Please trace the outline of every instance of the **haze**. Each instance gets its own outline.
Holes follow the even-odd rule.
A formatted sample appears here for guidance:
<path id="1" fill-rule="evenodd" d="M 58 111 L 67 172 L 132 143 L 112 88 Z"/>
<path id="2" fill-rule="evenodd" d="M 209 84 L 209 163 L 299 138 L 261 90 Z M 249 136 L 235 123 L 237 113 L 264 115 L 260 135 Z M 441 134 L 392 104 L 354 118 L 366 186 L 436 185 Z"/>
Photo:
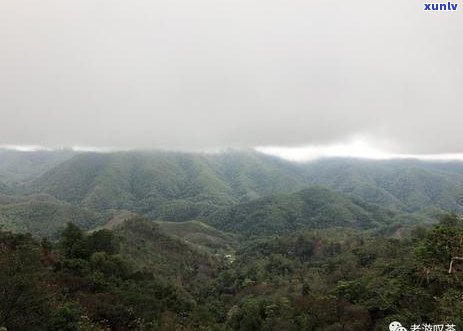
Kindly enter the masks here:
<path id="1" fill-rule="evenodd" d="M 351 143 L 359 137 L 374 150 L 399 154 L 446 154 L 463 152 L 463 68 L 461 64 L 463 24 L 461 12 L 424 12 L 422 1 L 354 1 L 199 0 L 195 1 L 45 0 L 41 1 L 1 0 L 0 8 L 0 145 L 33 145 L 50 147 L 91 146 L 95 148 L 209 150 L 231 147 L 292 148 L 304 146 L 334 146 Z"/>

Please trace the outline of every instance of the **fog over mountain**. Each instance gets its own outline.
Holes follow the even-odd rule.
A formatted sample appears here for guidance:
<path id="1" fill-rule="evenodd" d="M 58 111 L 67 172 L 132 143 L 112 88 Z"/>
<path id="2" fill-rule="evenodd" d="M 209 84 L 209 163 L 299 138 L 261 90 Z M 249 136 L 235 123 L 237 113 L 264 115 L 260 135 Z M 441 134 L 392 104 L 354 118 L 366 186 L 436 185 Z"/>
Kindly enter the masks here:
<path id="1" fill-rule="evenodd" d="M 3 0 L 0 12 L 0 145 L 37 145 L 51 147 L 87 146 L 126 149 L 152 149 L 211 150 L 229 147 L 284 146 L 325 146 L 349 142 L 359 136 L 375 149 L 391 153 L 421 154 L 462 153 L 463 69 L 459 61 L 463 55 L 463 46 L 458 41 L 463 31 L 462 11 L 439 13 L 423 11 L 423 2 L 342 0 L 321 1 L 241 0 L 156 1 L 84 0 L 57 1 Z"/>

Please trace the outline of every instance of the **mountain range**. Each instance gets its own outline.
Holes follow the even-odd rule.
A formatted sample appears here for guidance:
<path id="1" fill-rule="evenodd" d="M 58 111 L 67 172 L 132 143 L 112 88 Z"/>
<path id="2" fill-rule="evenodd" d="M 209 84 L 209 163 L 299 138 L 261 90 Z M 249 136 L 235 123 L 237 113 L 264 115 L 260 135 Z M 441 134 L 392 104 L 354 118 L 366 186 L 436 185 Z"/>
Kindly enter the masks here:
<path id="1" fill-rule="evenodd" d="M 400 223 L 426 223 L 444 212 L 463 212 L 463 162 L 437 162 L 413 160 L 370 160 L 343 158 L 331 158 L 302 163 L 291 162 L 252 151 L 232 151 L 214 154 L 170 152 L 135 152 L 85 153 L 69 151 L 48 151 L 26 152 L 0 150 L 0 222 L 6 228 L 21 231 L 30 231 L 38 235 L 52 235 L 69 221 L 78 223 L 89 229 L 102 225 L 120 211 L 129 211 L 153 220 L 179 222 L 198 220 L 228 232 L 251 235 L 287 233 L 300 228 L 341 226 L 346 227 L 372 228 Z"/>

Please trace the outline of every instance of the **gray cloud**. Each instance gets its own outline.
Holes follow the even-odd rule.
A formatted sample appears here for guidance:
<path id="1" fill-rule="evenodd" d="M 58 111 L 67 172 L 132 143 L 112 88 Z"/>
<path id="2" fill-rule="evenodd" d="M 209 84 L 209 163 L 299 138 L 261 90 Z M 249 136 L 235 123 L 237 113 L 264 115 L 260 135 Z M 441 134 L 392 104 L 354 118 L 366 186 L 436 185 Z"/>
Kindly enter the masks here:
<path id="1" fill-rule="evenodd" d="M 84 0 L 2 0 L 0 15 L 0 144 L 30 144 L 56 147 L 78 145 L 129 148 L 153 148 L 186 149 L 280 145 L 331 144 L 362 134 L 397 153 L 448 153 L 463 152 L 463 67 L 462 12 L 424 13 L 422 1 L 320 0 L 162 0 L 158 1 Z"/>

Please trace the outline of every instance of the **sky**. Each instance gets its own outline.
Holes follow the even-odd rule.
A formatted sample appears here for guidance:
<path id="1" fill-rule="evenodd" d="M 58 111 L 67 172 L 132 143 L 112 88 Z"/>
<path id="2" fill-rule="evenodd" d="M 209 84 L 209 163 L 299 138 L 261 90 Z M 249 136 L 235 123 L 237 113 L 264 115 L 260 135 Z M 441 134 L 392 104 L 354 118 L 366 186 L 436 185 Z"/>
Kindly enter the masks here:
<path id="1" fill-rule="evenodd" d="M 190 151 L 232 148 L 251 148 L 292 159 L 341 154 L 379 158 L 391 156 L 460 157 L 463 152 L 463 42 L 463 7 L 454 12 L 426 12 L 423 0 L 351 0 L 97 0 L 0 0 L 0 146 L 56 148 L 71 147 L 83 149 L 166 149 Z"/>

